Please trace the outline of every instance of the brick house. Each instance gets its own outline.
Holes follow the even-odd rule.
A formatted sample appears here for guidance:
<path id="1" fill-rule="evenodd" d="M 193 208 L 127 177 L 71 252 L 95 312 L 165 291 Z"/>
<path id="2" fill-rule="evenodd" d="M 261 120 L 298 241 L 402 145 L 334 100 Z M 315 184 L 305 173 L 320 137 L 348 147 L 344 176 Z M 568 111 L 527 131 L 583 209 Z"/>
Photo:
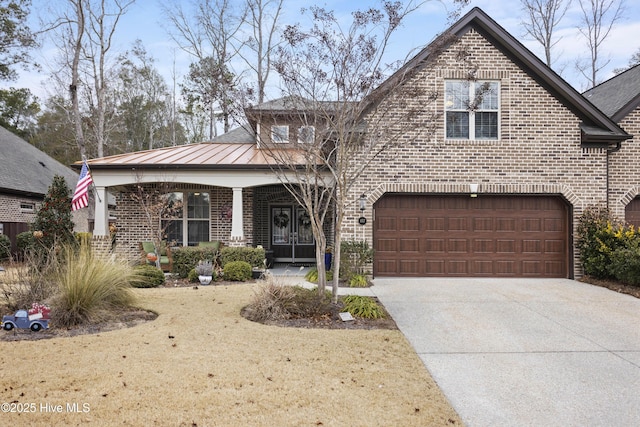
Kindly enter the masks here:
<path id="1" fill-rule="evenodd" d="M 4 128 L 0 127 L 0 203 L 0 233 L 9 236 L 12 243 L 12 252 L 16 253 L 16 235 L 29 229 L 29 224 L 35 220 L 36 213 L 56 175 L 63 176 L 68 186 L 73 190 L 78 179 L 78 174 L 68 167 L 55 160 L 26 141 Z M 74 221 L 77 226 L 77 231 L 86 231 L 87 223 L 87 213 L 78 210 L 74 215 Z"/>
<path id="2" fill-rule="evenodd" d="M 589 205 L 607 205 L 619 216 L 632 215 L 640 189 L 637 139 L 631 137 L 639 127 L 638 84 L 610 89 L 636 92 L 632 101 L 614 113 L 599 109 L 567 83 L 481 10 L 475 7 L 446 32 L 457 36 L 434 50 L 425 48 L 386 82 L 392 82 L 397 75 L 411 75 L 403 84 L 426 88 L 438 94 L 428 114 L 440 118 L 433 134 L 412 139 L 412 143 L 393 145 L 369 166 L 348 197 L 354 201 L 365 195 L 365 209 L 360 211 L 356 202 L 344 225 L 343 238 L 366 239 L 375 250 L 373 269 L 374 276 L 580 277 L 581 271 L 573 235 L 579 217 Z M 313 237 L 302 227 L 304 214 L 272 173 L 273 162 L 257 142 L 266 139 L 282 145 L 300 143 L 314 130 L 288 120 L 286 100 L 275 100 L 247 111 L 248 124 L 208 143 L 160 149 L 90 160 L 99 195 L 109 190 L 118 192 L 118 250 L 132 258 L 137 257 L 137 243 L 148 235 L 139 209 L 129 196 L 133 185 L 152 185 L 159 182 L 173 182 L 176 196 L 184 202 L 184 213 L 171 226 L 171 238 L 186 246 L 204 240 L 221 240 L 229 244 L 261 245 L 273 251 L 277 261 L 313 261 Z M 107 235 L 107 207 L 97 203 L 95 235 Z M 472 109 L 467 106 L 478 90 L 484 91 L 482 101 Z M 285 228 L 274 226 L 284 215 L 290 220 Z M 470 68 L 460 67 L 461 49 Z M 429 104 L 418 96 L 410 102 Z"/>

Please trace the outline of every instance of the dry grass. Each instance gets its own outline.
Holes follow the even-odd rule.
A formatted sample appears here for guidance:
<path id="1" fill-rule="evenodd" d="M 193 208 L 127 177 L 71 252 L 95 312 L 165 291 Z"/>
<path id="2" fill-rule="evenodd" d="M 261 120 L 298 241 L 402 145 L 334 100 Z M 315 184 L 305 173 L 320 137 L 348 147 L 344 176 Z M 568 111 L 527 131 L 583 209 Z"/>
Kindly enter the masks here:
<path id="1" fill-rule="evenodd" d="M 400 331 L 380 330 L 338 330 L 285 328 L 252 323 L 238 314 L 253 296 L 252 284 L 225 287 L 137 289 L 142 305 L 161 314 L 155 321 L 131 328 L 91 335 L 33 341 L 0 342 L 0 391 L 3 402 L 34 403 L 35 413 L 1 413 L 2 425 L 65 425 L 200 426 L 437 426 L 462 424 Z M 45 404 L 62 405 L 63 413 L 45 412 Z M 68 404 L 78 403 L 83 413 L 65 413 Z"/>

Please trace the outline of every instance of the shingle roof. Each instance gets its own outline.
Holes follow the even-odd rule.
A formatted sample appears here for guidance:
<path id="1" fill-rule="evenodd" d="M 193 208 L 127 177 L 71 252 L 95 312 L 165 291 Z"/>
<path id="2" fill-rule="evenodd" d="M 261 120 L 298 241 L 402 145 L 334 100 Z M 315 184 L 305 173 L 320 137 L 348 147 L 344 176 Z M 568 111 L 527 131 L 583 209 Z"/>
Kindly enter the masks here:
<path id="1" fill-rule="evenodd" d="M 0 126 L 0 191 L 40 197 L 45 195 L 56 174 L 64 177 L 68 186 L 73 189 L 77 182 L 78 174 L 66 166 L 46 154 L 16 135 Z"/>
<path id="2" fill-rule="evenodd" d="M 629 69 L 604 82 L 585 92 L 583 96 L 615 121 L 619 122 L 628 114 L 640 105 L 640 64 Z"/>

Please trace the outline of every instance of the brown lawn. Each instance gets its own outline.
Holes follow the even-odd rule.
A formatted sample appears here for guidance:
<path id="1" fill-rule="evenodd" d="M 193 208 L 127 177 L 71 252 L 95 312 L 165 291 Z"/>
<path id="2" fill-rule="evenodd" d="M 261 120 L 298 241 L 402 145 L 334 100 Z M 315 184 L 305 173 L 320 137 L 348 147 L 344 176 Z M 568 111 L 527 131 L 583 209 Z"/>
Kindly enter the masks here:
<path id="1" fill-rule="evenodd" d="M 4 402 L 1 425 L 32 426 L 73 425 L 190 426 L 458 426 L 462 423 L 401 333 L 396 330 L 338 330 L 287 328 L 253 323 L 240 316 L 240 310 L 251 300 L 253 284 L 191 288 L 167 288 L 138 290 L 141 305 L 159 313 L 158 319 L 134 327 L 95 334 L 31 341 L 0 341 L 0 402 Z M 22 412 L 4 412 L 8 409 Z"/>

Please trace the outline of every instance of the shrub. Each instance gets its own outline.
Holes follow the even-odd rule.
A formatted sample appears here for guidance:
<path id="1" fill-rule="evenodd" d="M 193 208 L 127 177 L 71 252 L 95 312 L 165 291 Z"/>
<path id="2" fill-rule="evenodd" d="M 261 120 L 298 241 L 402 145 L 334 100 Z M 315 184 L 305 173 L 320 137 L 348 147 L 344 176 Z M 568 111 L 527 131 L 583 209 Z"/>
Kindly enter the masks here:
<path id="1" fill-rule="evenodd" d="M 612 261 L 610 270 L 617 280 L 630 285 L 640 285 L 640 238 L 636 238 L 636 239 L 629 241 L 625 247 L 617 249 L 612 253 L 611 258 Z"/>
<path id="2" fill-rule="evenodd" d="M 91 243 L 92 237 L 92 233 L 88 232 L 77 232 L 76 234 L 75 232 L 75 237 L 79 244 L 85 244 L 87 245 Z"/>
<path id="3" fill-rule="evenodd" d="M 152 265 L 139 265 L 134 268 L 135 273 L 135 277 L 131 280 L 131 285 L 136 288 L 151 288 L 160 286 L 164 284 L 166 279 L 164 274 L 162 270 Z"/>
<path id="4" fill-rule="evenodd" d="M 56 280 L 59 285 L 59 289 L 51 304 L 53 323 L 64 327 L 101 320 L 110 316 L 113 311 L 131 306 L 135 301 L 135 296 L 132 292 L 130 282 L 135 276 L 134 269 L 127 264 L 109 259 L 96 257 L 87 245 L 82 245 L 79 250 L 74 250 L 70 245 L 63 248 L 63 260 L 56 273 Z"/>
<path id="5" fill-rule="evenodd" d="M 208 247 L 182 247 L 172 250 L 173 264 L 173 268 L 172 272 L 177 274 L 182 278 L 188 277 L 189 273 L 200 261 L 205 260 L 211 261 L 214 267 L 214 271 L 219 270 L 220 266 L 219 259 L 219 252 L 216 248 Z"/>
<path id="6" fill-rule="evenodd" d="M 11 242 L 8 236 L 4 234 L 0 234 L 0 261 L 10 258 L 11 254 Z"/>
<path id="7" fill-rule="evenodd" d="M 190 282 L 194 283 L 195 282 L 199 282 L 199 276 L 194 267 L 192 270 L 190 270 L 187 277 L 189 281 Z"/>
<path id="8" fill-rule="evenodd" d="M 33 246 L 34 238 L 32 230 L 19 233 L 16 237 L 16 241 L 17 247 L 21 255 L 22 255 Z"/>
<path id="9" fill-rule="evenodd" d="M 243 261 L 232 261 L 225 264 L 223 269 L 224 273 L 224 279 L 232 281 L 246 281 L 252 279 L 252 269 L 251 265 L 247 262 Z"/>
<path id="10" fill-rule="evenodd" d="M 318 281 L 318 271 L 316 267 L 312 268 L 307 272 L 305 276 L 305 280 L 311 283 L 317 283 Z M 329 282 L 333 280 L 333 272 L 331 271 L 327 271 L 326 274 L 326 278 L 327 282 Z"/>
<path id="11" fill-rule="evenodd" d="M 627 241 L 633 238 L 633 231 L 624 227 L 620 222 L 615 220 L 607 209 L 599 207 L 590 207 L 580 216 L 577 232 L 577 246 L 580 252 L 580 258 L 585 274 L 600 279 L 609 279 L 615 277 L 611 270 L 612 262 L 611 254 L 620 248 L 624 248 Z"/>
<path id="12" fill-rule="evenodd" d="M 383 309 L 373 298 L 369 297 L 354 295 L 350 295 L 343 298 L 342 300 L 344 304 L 344 310 L 347 311 L 356 317 L 371 319 L 378 319 L 386 317 Z"/>
<path id="13" fill-rule="evenodd" d="M 349 280 L 349 287 L 356 288 L 358 288 L 367 287 L 369 283 L 366 276 L 362 274 L 354 274 Z"/>
<path id="14" fill-rule="evenodd" d="M 223 269 L 227 263 L 238 261 L 243 261 L 248 263 L 251 267 L 264 268 L 265 266 L 265 252 L 263 248 L 239 247 L 226 247 L 221 250 L 221 264 Z"/>
<path id="15" fill-rule="evenodd" d="M 374 251 L 369 246 L 368 241 L 360 241 L 350 240 L 341 242 L 340 267 L 340 278 L 349 281 L 354 274 L 366 274 L 367 264 L 370 264 L 373 260 L 373 255 Z"/>
<path id="16" fill-rule="evenodd" d="M 252 301 L 245 309 L 246 316 L 249 320 L 261 322 L 285 319 L 292 317 L 287 307 L 290 307 L 294 299 L 295 295 L 293 287 L 280 284 L 272 277 L 256 288 Z"/>

